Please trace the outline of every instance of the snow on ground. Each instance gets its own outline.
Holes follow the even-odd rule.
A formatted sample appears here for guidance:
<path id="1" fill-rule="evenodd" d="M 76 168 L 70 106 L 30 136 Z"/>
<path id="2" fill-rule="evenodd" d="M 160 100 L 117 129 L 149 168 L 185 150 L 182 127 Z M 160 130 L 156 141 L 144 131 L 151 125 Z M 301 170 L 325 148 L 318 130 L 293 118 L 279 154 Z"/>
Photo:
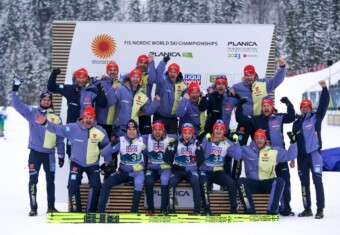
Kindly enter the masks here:
<path id="1" fill-rule="evenodd" d="M 325 216 L 324 220 L 315 220 L 313 216 L 308 218 L 290 217 L 281 217 L 279 222 L 258 222 L 223 224 L 46 224 L 45 219 L 45 214 L 47 207 L 44 173 L 41 169 L 38 187 L 38 202 L 39 208 L 37 217 L 28 217 L 29 208 L 28 187 L 28 173 L 27 164 L 29 152 L 27 148 L 28 132 L 27 122 L 11 107 L 7 108 L 8 119 L 5 125 L 5 133 L 7 140 L 0 139 L 1 161 L 0 181 L 2 188 L 0 195 L 0 234 L 65 234 L 73 234 L 78 233 L 87 234 L 110 233 L 114 234 L 125 232 L 143 234 L 159 233 L 168 234 L 189 232 L 193 234 L 227 234 L 273 234 L 278 235 L 285 234 L 323 234 L 332 235 L 338 234 L 338 224 L 340 220 L 340 205 L 337 194 L 340 190 L 340 173 L 332 172 L 325 172 L 323 177 L 326 201 Z M 288 96 L 297 109 L 301 100 L 301 93 L 312 87 L 318 87 L 317 81 L 328 77 L 329 71 L 325 70 L 284 79 L 284 83 L 276 90 L 276 106 L 280 112 L 285 112 L 285 106 L 280 103 L 279 99 L 284 96 Z M 68 172 L 67 166 L 57 170 L 56 188 L 64 193 L 56 193 L 56 208 L 62 211 L 67 211 L 67 196 L 66 181 Z M 340 127 L 328 126 L 324 120 L 322 133 L 324 149 L 340 146 L 339 140 Z M 300 192 L 300 186 L 296 168 L 291 170 L 292 192 L 292 200 L 291 205 L 295 213 L 301 212 L 303 208 Z M 313 208 L 315 214 L 315 191 L 312 183 L 311 187 Z M 331 70 L 340 71 L 340 63 L 336 63 Z M 291 127 L 285 125 L 285 131 L 289 131 Z"/>

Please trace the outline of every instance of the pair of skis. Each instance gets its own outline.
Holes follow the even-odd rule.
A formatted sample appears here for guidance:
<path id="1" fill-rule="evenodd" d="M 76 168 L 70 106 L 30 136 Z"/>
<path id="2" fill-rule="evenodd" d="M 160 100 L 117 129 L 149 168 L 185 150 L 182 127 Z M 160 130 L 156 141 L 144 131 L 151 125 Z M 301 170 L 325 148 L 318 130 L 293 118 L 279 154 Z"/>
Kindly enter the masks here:
<path id="1" fill-rule="evenodd" d="M 269 222 L 274 222 L 279 220 L 279 215 L 261 215 L 235 214 L 217 214 L 213 216 L 208 216 L 185 214 L 167 214 L 169 215 L 157 214 L 149 215 L 138 213 L 117 213 L 113 214 L 107 213 L 83 213 L 61 212 L 54 212 L 50 213 L 47 213 L 46 218 L 47 223 L 222 223 L 245 222 L 260 222 L 264 221 Z"/>

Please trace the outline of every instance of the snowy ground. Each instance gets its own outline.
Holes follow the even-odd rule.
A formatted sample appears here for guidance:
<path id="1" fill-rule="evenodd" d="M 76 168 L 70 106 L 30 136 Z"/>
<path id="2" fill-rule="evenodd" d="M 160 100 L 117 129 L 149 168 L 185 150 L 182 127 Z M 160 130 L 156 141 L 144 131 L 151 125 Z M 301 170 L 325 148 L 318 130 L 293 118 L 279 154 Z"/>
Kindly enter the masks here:
<path id="1" fill-rule="evenodd" d="M 193 234 L 215 233 L 222 234 L 231 233 L 244 234 L 273 234 L 277 235 L 284 234 L 324 234 L 331 235 L 339 234 L 338 227 L 340 219 L 340 204 L 338 200 L 338 196 L 340 181 L 340 173 L 330 172 L 325 172 L 323 177 L 326 201 L 325 216 L 324 220 L 315 220 L 313 216 L 308 218 L 288 217 L 281 217 L 279 222 L 260 222 L 225 224 L 106 224 L 45 224 L 46 200 L 46 195 L 44 174 L 42 169 L 38 190 L 39 215 L 35 217 L 28 217 L 29 208 L 28 187 L 28 176 L 27 161 L 29 152 L 27 148 L 28 130 L 27 122 L 10 107 L 7 109 L 8 119 L 5 125 L 5 133 L 7 140 L 0 139 L 1 161 L 0 181 L 2 188 L 0 195 L 0 234 L 71 234 L 78 233 L 87 234 L 132 232 L 140 234 L 150 234 L 155 232 L 165 234 L 189 232 Z M 278 100 L 283 96 L 288 96 L 297 109 L 301 98 L 301 93 L 311 86 L 317 86 L 317 81 L 328 77 L 328 71 L 322 71 L 314 73 L 303 75 L 292 78 L 287 78 L 283 84 L 276 90 L 276 99 Z M 67 211 L 66 196 L 66 183 L 63 179 L 67 179 L 67 166 L 62 169 L 58 169 L 57 174 L 65 177 L 57 177 L 56 188 L 64 193 L 56 193 L 56 208 L 62 211 Z M 324 120 L 322 133 L 324 149 L 340 146 L 338 136 L 340 132 L 340 127 L 328 126 Z M 292 192 L 292 199 L 291 206 L 296 213 L 303 210 L 301 198 L 299 181 L 296 168 L 291 170 Z M 312 194 L 313 210 L 315 213 L 315 192 L 313 184 L 311 188 Z M 276 101 L 276 106 L 280 112 L 285 112 L 285 107 Z M 334 71 L 339 71 L 340 63 L 334 66 Z M 284 129 L 288 131 L 292 128 L 288 126 Z"/>

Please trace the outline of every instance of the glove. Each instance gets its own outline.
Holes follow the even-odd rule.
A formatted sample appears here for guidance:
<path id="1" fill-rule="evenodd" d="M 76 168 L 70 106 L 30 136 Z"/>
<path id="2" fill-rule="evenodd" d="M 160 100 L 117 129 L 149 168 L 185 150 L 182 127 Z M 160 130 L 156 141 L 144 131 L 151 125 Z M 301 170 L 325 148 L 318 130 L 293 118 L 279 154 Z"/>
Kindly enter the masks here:
<path id="1" fill-rule="evenodd" d="M 290 143 L 295 143 L 296 141 L 296 135 L 292 132 L 287 132 L 287 134 L 290 140 Z"/>
<path id="2" fill-rule="evenodd" d="M 62 74 L 61 73 L 61 72 L 60 68 L 53 68 L 52 73 L 56 75 Z"/>
<path id="3" fill-rule="evenodd" d="M 246 103 L 247 103 L 248 99 L 247 97 L 241 97 L 239 101 L 240 104 L 242 105 Z"/>
<path id="4" fill-rule="evenodd" d="M 166 56 L 164 56 L 163 60 L 166 64 L 170 59 L 170 58 L 167 54 Z"/>
<path id="5" fill-rule="evenodd" d="M 98 82 L 97 87 L 98 92 L 103 93 L 104 92 L 104 88 L 102 84 L 100 82 L 99 84 Z"/>
<path id="6" fill-rule="evenodd" d="M 64 156 L 63 155 L 59 155 L 58 158 L 58 164 L 60 168 L 62 168 L 64 164 Z"/>
<path id="7" fill-rule="evenodd" d="M 104 163 L 100 166 L 101 174 L 105 176 L 104 177 L 105 179 L 109 177 L 114 171 L 114 166 L 113 162 L 108 162 L 110 163 Z"/>
<path id="8" fill-rule="evenodd" d="M 111 140 L 111 146 L 114 146 L 120 142 L 120 139 L 119 138 L 115 138 L 112 142 Z"/>
<path id="9" fill-rule="evenodd" d="M 283 97 L 279 100 L 283 103 L 286 104 L 291 103 L 289 99 L 287 97 Z"/>
<path id="10" fill-rule="evenodd" d="M 15 76 L 13 80 L 13 84 L 12 91 L 18 91 L 18 90 L 20 86 L 23 81 L 23 79 L 19 77 Z"/>
<path id="11" fill-rule="evenodd" d="M 231 139 L 234 143 L 238 143 L 239 141 L 239 136 L 236 132 L 232 132 L 231 135 Z"/>

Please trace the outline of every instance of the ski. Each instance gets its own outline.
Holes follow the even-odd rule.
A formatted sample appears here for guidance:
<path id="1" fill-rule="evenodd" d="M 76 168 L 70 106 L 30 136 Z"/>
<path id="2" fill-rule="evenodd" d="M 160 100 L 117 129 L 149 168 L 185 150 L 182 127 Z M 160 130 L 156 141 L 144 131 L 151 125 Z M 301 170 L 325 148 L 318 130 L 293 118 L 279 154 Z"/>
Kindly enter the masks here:
<path id="1" fill-rule="evenodd" d="M 208 216 L 185 214 L 167 214 L 169 215 L 157 214 L 149 215 L 138 213 L 117 213 L 113 214 L 105 213 L 81 213 L 54 212 L 46 214 L 46 219 L 47 223 L 222 223 L 245 222 L 274 222 L 279 221 L 279 215 L 258 215 L 236 214 L 219 214 L 212 216 Z"/>

